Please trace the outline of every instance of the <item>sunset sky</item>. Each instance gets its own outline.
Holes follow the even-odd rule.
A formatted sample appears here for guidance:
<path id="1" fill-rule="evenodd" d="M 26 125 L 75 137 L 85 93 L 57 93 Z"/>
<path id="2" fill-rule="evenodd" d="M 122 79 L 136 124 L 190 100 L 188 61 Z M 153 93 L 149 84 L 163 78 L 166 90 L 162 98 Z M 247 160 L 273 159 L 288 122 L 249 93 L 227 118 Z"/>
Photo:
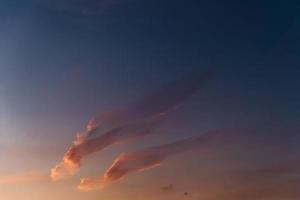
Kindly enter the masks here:
<path id="1" fill-rule="evenodd" d="M 300 2 L 288 1 L 188 0 L 184 1 L 174 0 L 0 0 L 0 199 L 13 200 L 180 200 L 294 200 L 300 199 L 300 125 Z"/>

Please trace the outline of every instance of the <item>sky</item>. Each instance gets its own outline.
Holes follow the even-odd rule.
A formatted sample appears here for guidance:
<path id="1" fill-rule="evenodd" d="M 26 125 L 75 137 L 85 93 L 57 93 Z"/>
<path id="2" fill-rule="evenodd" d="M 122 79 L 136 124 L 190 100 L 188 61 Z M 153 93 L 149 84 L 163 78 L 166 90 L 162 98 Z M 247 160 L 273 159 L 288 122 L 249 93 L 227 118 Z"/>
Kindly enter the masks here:
<path id="1" fill-rule="evenodd" d="M 182 199 L 195 200 L 299 200 L 300 170 L 299 124 L 300 114 L 300 28 L 299 1 L 257 1 L 185 0 L 0 0 L 0 199 L 19 200 L 94 200 L 98 199 L 115 200 L 139 199 L 176 200 Z"/>

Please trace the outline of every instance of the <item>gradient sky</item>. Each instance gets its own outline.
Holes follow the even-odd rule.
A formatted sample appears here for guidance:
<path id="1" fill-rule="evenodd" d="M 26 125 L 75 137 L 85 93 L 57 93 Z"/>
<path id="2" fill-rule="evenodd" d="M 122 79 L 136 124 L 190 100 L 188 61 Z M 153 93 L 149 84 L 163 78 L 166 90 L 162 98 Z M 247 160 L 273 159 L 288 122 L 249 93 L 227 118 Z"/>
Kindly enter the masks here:
<path id="1" fill-rule="evenodd" d="M 197 0 L 47 0 L 0 0 L 0 8 L 0 199 L 21 200 L 94 200 L 98 199 L 115 200 L 137 199 L 150 200 L 154 199 L 241 200 L 254 199 L 275 200 L 279 199 L 294 200 L 300 197 L 293 189 L 299 186 L 300 172 L 291 168 L 299 166 L 300 74 L 300 28 L 299 1 L 255 1 L 243 2 L 235 0 L 224 1 L 218 0 L 203 1 Z M 100 113 L 110 111 L 130 104 L 164 84 L 183 76 L 208 73 L 213 74 L 204 89 L 186 101 L 156 130 L 159 134 L 144 138 L 136 142 L 110 148 L 87 159 L 79 174 L 68 181 L 52 182 L 43 176 L 62 158 L 77 133 L 83 131 L 89 119 Z M 238 130 L 233 139 L 223 141 L 219 147 L 204 153 L 193 151 L 169 158 L 161 167 L 135 174 L 101 191 L 81 192 L 75 189 L 81 178 L 101 175 L 120 153 L 132 151 L 185 138 L 214 129 L 233 129 Z M 33 180 L 7 183 L 1 181 L 13 177 L 33 177 Z M 287 174 L 293 176 L 293 182 L 284 179 Z M 254 180 L 245 181 L 251 172 Z M 275 195 L 264 194 L 271 190 Z M 239 191 L 232 195 L 230 191 Z M 171 189 L 164 189 L 171 184 Z M 277 194 L 278 189 L 283 193 Z M 271 188 L 264 188 L 266 184 Z"/>

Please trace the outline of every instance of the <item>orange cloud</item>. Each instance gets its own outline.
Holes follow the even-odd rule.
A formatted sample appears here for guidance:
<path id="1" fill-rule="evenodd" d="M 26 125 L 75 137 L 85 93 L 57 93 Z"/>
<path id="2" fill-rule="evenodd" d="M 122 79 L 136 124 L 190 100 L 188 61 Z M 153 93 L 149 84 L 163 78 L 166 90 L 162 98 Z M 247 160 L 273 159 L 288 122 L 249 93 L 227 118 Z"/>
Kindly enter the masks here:
<path id="1" fill-rule="evenodd" d="M 78 144 L 71 147 L 65 155 L 62 162 L 57 165 L 51 169 L 51 176 L 53 180 L 57 180 L 66 179 L 76 174 L 80 167 L 82 158 L 89 155 L 102 150 L 109 146 L 129 141 L 150 134 L 154 127 L 156 127 L 163 118 L 160 116 L 149 120 L 141 121 L 125 125 L 121 127 L 113 129 L 105 134 L 101 136 L 88 140 Z"/>

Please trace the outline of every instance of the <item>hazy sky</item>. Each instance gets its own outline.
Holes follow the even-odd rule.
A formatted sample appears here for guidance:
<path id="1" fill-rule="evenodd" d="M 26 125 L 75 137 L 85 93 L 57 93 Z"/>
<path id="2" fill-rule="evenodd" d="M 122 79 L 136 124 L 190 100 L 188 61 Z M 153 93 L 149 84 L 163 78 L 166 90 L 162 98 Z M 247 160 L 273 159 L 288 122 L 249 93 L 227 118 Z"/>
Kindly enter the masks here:
<path id="1" fill-rule="evenodd" d="M 255 1 L 243 2 L 235 0 L 224 1 L 218 0 L 203 1 L 198 0 L 41 0 L 0 0 L 0 199 L 19 200 L 94 200 L 98 199 L 115 200 L 137 199 L 150 200 L 186 199 L 217 200 L 277 200 L 281 199 L 292 200 L 298 199 L 300 195 L 298 191 L 300 180 L 299 164 L 300 74 L 300 4 L 293 1 Z M 129 107 L 167 84 L 185 77 L 192 77 L 196 74 L 210 76 L 203 86 L 185 99 L 177 102 L 181 106 L 167 113 L 167 117 L 154 129 L 154 133 L 127 143 L 110 147 L 87 157 L 78 172 L 71 179 L 53 182 L 49 177 L 51 168 L 60 162 L 73 141 L 77 133 L 85 131 L 88 121 L 102 113 Z M 160 167 L 138 173 L 132 173 L 125 178 L 101 190 L 86 192 L 78 191 L 77 186 L 82 178 L 101 177 L 121 153 L 143 156 L 140 152 L 150 147 L 162 145 L 219 129 L 225 136 L 216 146 L 191 150 L 165 159 Z M 174 94 L 159 95 L 171 102 L 191 87 L 171 89 Z M 136 122 L 147 122 L 148 118 L 132 118 Z M 128 168 L 137 167 L 128 163 Z M 149 103 L 156 100 L 149 98 Z"/>

